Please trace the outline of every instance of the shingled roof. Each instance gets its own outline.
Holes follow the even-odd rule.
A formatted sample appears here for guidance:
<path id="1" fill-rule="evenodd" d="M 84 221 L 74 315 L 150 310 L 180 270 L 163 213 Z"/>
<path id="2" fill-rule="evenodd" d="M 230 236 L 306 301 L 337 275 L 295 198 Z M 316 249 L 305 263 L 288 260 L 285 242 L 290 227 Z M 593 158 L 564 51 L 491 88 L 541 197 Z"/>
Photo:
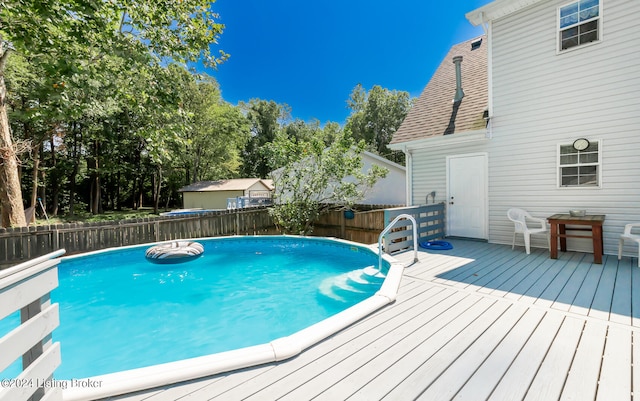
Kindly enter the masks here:
<path id="1" fill-rule="evenodd" d="M 394 135 L 391 144 L 406 142 L 432 137 L 484 129 L 487 125 L 483 115 L 488 106 L 488 87 L 486 37 L 482 36 L 456 45 L 452 47 L 440 65 L 401 125 Z M 462 86 L 465 96 L 457 106 L 453 101 L 456 90 L 456 75 L 455 66 L 452 60 L 454 56 L 462 56 L 461 71 Z M 481 45 L 477 46 L 479 40 Z"/>
<path id="2" fill-rule="evenodd" d="M 272 180 L 253 178 L 242 178 L 240 179 L 233 179 L 213 181 L 202 181 L 183 187 L 178 190 L 180 192 L 201 192 L 224 191 L 242 191 L 247 190 L 260 181 L 266 187 L 271 190 L 273 189 L 273 184 Z"/>

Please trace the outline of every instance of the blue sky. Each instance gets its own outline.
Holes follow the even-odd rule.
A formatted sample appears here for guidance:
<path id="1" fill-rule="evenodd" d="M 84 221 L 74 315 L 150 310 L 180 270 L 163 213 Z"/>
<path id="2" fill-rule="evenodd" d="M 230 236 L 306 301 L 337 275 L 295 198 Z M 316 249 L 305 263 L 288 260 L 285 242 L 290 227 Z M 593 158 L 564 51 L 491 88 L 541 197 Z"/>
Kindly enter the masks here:
<path id="1" fill-rule="evenodd" d="M 327 0 L 322 2 L 303 0 L 217 0 L 213 7 L 226 27 L 220 38 L 218 47 L 231 55 L 230 59 L 215 70 L 204 71 L 216 78 L 221 87 L 223 99 L 234 104 L 256 98 L 284 103 L 291 107 L 292 117 L 308 121 L 315 118 L 323 124 L 330 120 L 343 124 L 349 114 L 346 102 L 353 88 L 360 82 L 368 91 L 375 84 L 391 90 L 408 91 L 412 97 L 418 96 L 452 45 L 482 34 L 482 27 L 473 27 L 464 17 L 466 13 L 490 2 L 490 0 L 397 0 L 384 2 L 376 0 Z"/>

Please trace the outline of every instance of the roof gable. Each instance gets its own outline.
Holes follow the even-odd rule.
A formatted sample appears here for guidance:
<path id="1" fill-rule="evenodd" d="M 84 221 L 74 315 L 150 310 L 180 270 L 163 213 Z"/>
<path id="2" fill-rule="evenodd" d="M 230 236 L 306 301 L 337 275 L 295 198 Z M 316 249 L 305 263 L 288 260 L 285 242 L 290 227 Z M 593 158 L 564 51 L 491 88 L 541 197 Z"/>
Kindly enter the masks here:
<path id="1" fill-rule="evenodd" d="M 244 178 L 240 179 L 235 179 L 211 181 L 202 181 L 194 183 L 179 189 L 179 192 L 201 192 L 224 191 L 242 191 L 250 189 L 253 185 L 260 184 L 266 188 L 264 189 L 272 190 L 273 186 L 270 180 L 264 180 L 256 178 Z"/>
<path id="2" fill-rule="evenodd" d="M 393 169 L 404 172 L 406 171 L 406 167 L 398 164 L 392 161 L 374 153 L 367 151 L 363 151 L 361 155 L 363 159 L 367 158 L 373 163 L 385 168 L 389 169 Z"/>
<path id="3" fill-rule="evenodd" d="M 466 14 L 466 18 L 475 26 L 497 19 L 518 11 L 519 11 L 542 0 L 496 0 L 494 1 Z"/>
<path id="4" fill-rule="evenodd" d="M 486 127 L 484 115 L 488 105 L 488 98 L 487 45 L 485 35 L 453 46 L 438 68 L 401 125 L 394 135 L 391 144 L 411 141 L 425 138 L 478 130 Z M 461 75 L 462 86 L 465 95 L 460 102 L 453 102 L 456 90 L 456 75 L 455 66 L 452 60 L 454 56 L 462 56 Z M 481 45 L 472 50 L 472 44 L 481 39 Z"/>

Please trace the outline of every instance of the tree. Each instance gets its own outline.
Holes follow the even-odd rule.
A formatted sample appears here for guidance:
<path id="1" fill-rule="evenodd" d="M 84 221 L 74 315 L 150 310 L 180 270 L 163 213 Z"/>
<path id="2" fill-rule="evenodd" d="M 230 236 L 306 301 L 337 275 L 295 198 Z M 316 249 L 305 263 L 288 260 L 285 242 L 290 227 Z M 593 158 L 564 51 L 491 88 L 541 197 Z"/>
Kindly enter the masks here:
<path id="1" fill-rule="evenodd" d="M 104 61 L 111 57 L 129 60 L 132 68 L 147 65 L 151 67 L 175 63 L 198 61 L 213 67 L 228 57 L 223 51 L 216 57 L 212 49 L 224 26 L 216 22 L 218 16 L 211 11 L 211 1 L 197 0 L 173 2 L 150 0 L 131 1 L 125 0 L 96 1 L 90 0 L 13 0 L 8 2 L 3 2 L 0 8 L 0 195 L 4 225 L 25 226 L 18 170 L 18 154 L 11 134 L 6 105 L 6 88 L 3 78 L 11 47 L 32 64 L 37 64 L 50 76 L 65 74 L 69 77 L 87 77 L 100 70 L 99 66 L 105 66 Z M 100 126 L 109 129 L 105 125 L 106 121 L 87 120 L 82 112 L 86 103 L 77 108 L 67 107 L 73 110 L 74 117 L 67 120 L 68 125 L 72 120 L 77 130 L 91 127 L 94 133 L 100 131 Z M 91 88 L 91 82 L 116 83 L 91 77 L 83 82 Z M 93 170 L 95 177 L 99 177 L 101 165 L 95 164 Z M 55 88 L 64 87 L 64 81 L 54 81 Z M 93 144 L 96 151 L 101 148 L 99 140 Z M 153 132 L 148 129 L 137 132 Z M 109 116 L 116 114 L 114 108 Z"/>
<path id="2" fill-rule="evenodd" d="M 289 118 L 290 111 L 289 106 L 277 104 L 274 100 L 269 101 L 258 99 L 252 99 L 247 103 L 241 103 L 240 107 L 244 109 L 251 125 L 250 130 L 250 137 L 244 149 L 242 157 L 244 162 L 241 171 L 242 175 L 246 177 L 267 178 L 268 174 L 272 171 L 272 165 L 265 151 L 265 146 L 273 141 L 281 127 L 281 122 Z"/>
<path id="3" fill-rule="evenodd" d="M 197 181 L 237 177 L 242 164 L 240 152 L 245 146 L 249 136 L 250 125 L 248 119 L 242 114 L 241 109 L 223 101 L 217 82 L 211 77 L 204 75 L 195 77 L 191 76 L 184 76 L 182 99 L 185 119 L 187 121 L 185 146 L 181 154 L 186 175 L 184 184 L 190 184 Z"/>
<path id="4" fill-rule="evenodd" d="M 364 198 L 365 192 L 373 186 L 378 179 L 386 176 L 388 170 L 375 165 L 367 172 L 362 171 L 363 165 L 361 154 L 365 146 L 364 142 L 356 143 L 342 131 L 337 132 L 331 131 L 334 140 L 327 148 L 325 144 L 325 135 L 322 131 L 310 138 L 299 138 L 295 140 L 287 136 L 285 131 L 280 131 L 274 141 L 267 145 L 268 153 L 273 163 L 284 166 L 272 173 L 276 190 L 274 204 L 270 212 L 280 230 L 288 234 L 308 235 L 312 232 L 314 222 L 324 213 L 334 208 L 345 208 Z"/>
<path id="5" fill-rule="evenodd" d="M 18 153 L 15 145 L 12 139 L 6 109 L 6 98 L 7 96 L 4 75 L 5 66 L 11 49 L 9 43 L 2 40 L 2 36 L 0 34 L 0 206 L 2 206 L 2 215 L 1 222 L 3 227 L 19 226 L 18 227 L 26 226 L 26 222 L 23 210 L 23 202 L 20 181 L 18 173 Z"/>
<path id="6" fill-rule="evenodd" d="M 356 141 L 364 140 L 367 145 L 367 149 L 382 156 L 394 161 L 403 162 L 403 156 L 401 152 L 392 152 L 387 146 L 391 140 L 393 135 L 405 118 L 411 106 L 411 100 L 408 92 L 400 91 L 391 91 L 376 85 L 368 92 L 359 84 L 353 90 L 347 103 L 352 112 L 348 118 L 345 128 Z"/>

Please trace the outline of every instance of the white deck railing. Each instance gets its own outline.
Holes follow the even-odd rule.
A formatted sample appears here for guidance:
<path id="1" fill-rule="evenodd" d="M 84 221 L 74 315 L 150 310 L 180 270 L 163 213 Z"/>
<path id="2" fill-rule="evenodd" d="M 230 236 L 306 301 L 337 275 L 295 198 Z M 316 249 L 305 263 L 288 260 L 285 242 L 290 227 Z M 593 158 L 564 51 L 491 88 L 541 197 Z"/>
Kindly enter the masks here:
<path id="1" fill-rule="evenodd" d="M 401 214 L 395 218 L 392 222 L 388 224 L 379 236 L 378 243 L 378 254 L 379 260 L 378 267 L 378 271 L 382 271 L 382 241 L 385 235 L 394 227 L 396 223 L 402 219 L 406 219 L 410 220 L 412 224 L 413 240 L 413 244 L 414 258 L 413 263 L 418 262 L 418 244 L 417 240 L 418 236 L 417 231 L 417 223 L 414 217 L 408 214 Z"/>
<path id="2" fill-rule="evenodd" d="M 384 214 L 384 223 L 385 227 L 396 217 L 401 214 L 407 214 L 413 216 L 417 223 L 418 243 L 438 239 L 444 238 L 445 234 L 444 231 L 445 209 L 443 202 L 438 204 L 433 204 L 385 209 Z M 413 223 L 408 220 L 401 220 L 397 228 L 404 227 L 404 229 L 395 230 L 387 235 L 385 239 L 385 251 L 390 254 L 398 252 L 402 252 L 412 246 L 413 240 L 412 235 L 414 227 L 410 227 Z"/>
<path id="3" fill-rule="evenodd" d="M 53 382 L 53 373 L 61 363 L 59 343 L 52 343 L 51 334 L 59 324 L 58 304 L 51 304 L 49 293 L 58 286 L 57 266 L 59 258 L 66 251 L 60 250 L 0 271 L 0 321 L 20 310 L 20 324 L 0 338 L 0 373 L 22 357 L 22 372 L 16 377 L 0 377 L 2 384 L 0 388 L 0 401 L 47 400 L 45 401 L 62 400 L 62 389 Z"/>

